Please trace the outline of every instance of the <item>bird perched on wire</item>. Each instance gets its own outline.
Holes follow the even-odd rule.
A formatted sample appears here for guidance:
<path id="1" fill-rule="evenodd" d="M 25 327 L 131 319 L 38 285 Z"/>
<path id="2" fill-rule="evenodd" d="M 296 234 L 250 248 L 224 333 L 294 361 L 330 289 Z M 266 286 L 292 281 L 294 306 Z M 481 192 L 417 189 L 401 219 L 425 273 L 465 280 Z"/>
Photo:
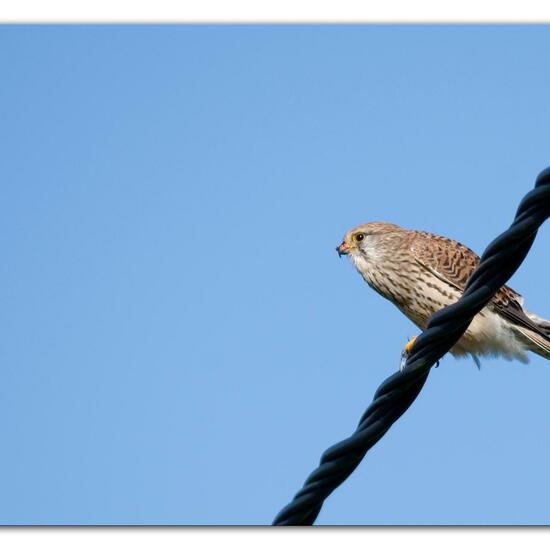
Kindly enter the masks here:
<path id="1" fill-rule="evenodd" d="M 470 276 L 479 263 L 479 257 L 470 249 L 457 241 L 425 232 L 405 229 L 394 224 L 383 222 L 372 222 L 355 227 L 347 232 L 342 243 L 336 249 L 339 255 L 348 255 L 363 278 L 374 290 L 393 303 L 414 323 L 423 330 L 430 316 L 438 310 L 455 302 L 459 299 Z M 528 362 L 527 351 L 531 351 L 550 360 L 550 322 L 523 309 L 523 297 L 508 286 L 502 286 L 485 308 L 475 316 L 465 333 L 450 351 L 456 357 L 471 355 L 479 367 L 479 356 L 502 357 L 509 360 L 516 359 L 524 363 Z M 405 347 L 403 354 L 407 355 L 414 342 L 414 337 Z"/>

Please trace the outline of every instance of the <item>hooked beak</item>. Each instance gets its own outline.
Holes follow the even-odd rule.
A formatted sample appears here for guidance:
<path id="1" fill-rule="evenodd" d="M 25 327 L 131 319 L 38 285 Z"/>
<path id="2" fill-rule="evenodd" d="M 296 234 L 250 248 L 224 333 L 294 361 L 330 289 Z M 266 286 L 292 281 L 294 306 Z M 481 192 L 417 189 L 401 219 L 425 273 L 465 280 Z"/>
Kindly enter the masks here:
<path id="1" fill-rule="evenodd" d="M 337 248 L 336 246 L 336 250 L 340 258 L 342 255 L 346 255 L 349 254 L 350 248 L 345 242 L 342 242 Z"/>

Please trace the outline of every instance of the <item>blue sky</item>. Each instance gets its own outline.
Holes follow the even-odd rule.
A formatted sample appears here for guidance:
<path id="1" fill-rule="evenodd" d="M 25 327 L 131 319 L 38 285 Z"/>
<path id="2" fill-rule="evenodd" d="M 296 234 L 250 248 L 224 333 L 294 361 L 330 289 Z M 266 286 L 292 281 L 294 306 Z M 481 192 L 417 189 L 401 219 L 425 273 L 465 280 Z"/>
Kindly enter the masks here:
<path id="1" fill-rule="evenodd" d="M 517 204 L 550 161 L 550 27 L 535 26 L 251 26 L 5 27 L 0 27 L 0 141 L 1 337 L 0 346 L 0 524 L 266 524 L 293 497 L 326 448 L 351 433 L 379 384 L 398 368 L 400 350 L 416 328 L 393 307 L 368 288 L 346 259 L 339 260 L 334 249 L 347 229 L 364 221 L 385 220 L 454 237 L 479 252 L 511 222 Z M 318 524 L 549 524 L 550 363 L 534 355 L 529 365 L 487 359 L 479 372 L 472 362 L 445 357 L 409 411 L 372 450 L 351 477 L 325 502 Z M 511 285 L 525 295 L 527 308 L 550 318 L 548 275 L 550 228 L 545 226 Z"/>

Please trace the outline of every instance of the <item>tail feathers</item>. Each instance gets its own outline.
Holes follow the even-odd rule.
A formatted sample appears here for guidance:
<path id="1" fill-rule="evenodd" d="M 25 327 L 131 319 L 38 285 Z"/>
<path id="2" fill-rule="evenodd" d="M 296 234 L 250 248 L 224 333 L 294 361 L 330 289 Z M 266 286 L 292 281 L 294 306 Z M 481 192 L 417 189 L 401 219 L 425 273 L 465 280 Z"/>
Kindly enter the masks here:
<path id="1" fill-rule="evenodd" d="M 540 318 L 538 318 L 538 323 L 541 328 L 546 334 L 550 339 L 550 321 Z"/>
<path id="2" fill-rule="evenodd" d="M 548 332 L 549 336 L 546 337 L 531 330 L 526 328 L 517 326 L 515 328 L 527 339 L 526 343 L 530 351 L 531 351 L 545 358 L 550 360 L 550 323 L 548 323 Z M 542 331 L 547 332 L 547 329 L 539 321 Z"/>
<path id="3" fill-rule="evenodd" d="M 530 312 L 524 310 L 527 316 L 538 325 L 541 330 L 550 338 L 550 321 Z"/>

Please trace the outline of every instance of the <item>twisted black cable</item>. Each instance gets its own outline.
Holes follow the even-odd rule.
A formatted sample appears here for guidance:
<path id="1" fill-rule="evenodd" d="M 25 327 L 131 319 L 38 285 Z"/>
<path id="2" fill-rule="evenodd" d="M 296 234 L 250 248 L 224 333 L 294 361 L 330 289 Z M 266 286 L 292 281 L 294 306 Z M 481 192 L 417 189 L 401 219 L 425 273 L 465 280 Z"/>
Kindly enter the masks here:
<path id="1" fill-rule="evenodd" d="M 373 401 L 363 415 L 356 430 L 350 437 L 331 447 L 322 455 L 320 464 L 305 481 L 304 485 L 294 498 L 275 518 L 273 525 L 312 525 L 317 517 L 324 501 L 356 468 L 370 448 L 380 440 L 398 418 L 408 409 L 423 387 L 431 368 L 460 338 L 474 317 L 507 281 L 522 263 L 533 243 L 539 228 L 550 215 L 550 167 L 537 176 L 535 187 L 521 201 L 512 225 L 487 247 L 476 270 L 472 274 L 460 299 L 455 303 L 436 312 L 430 319 L 426 328 L 415 341 L 402 372 L 397 372 L 385 380 L 375 393 Z"/>

